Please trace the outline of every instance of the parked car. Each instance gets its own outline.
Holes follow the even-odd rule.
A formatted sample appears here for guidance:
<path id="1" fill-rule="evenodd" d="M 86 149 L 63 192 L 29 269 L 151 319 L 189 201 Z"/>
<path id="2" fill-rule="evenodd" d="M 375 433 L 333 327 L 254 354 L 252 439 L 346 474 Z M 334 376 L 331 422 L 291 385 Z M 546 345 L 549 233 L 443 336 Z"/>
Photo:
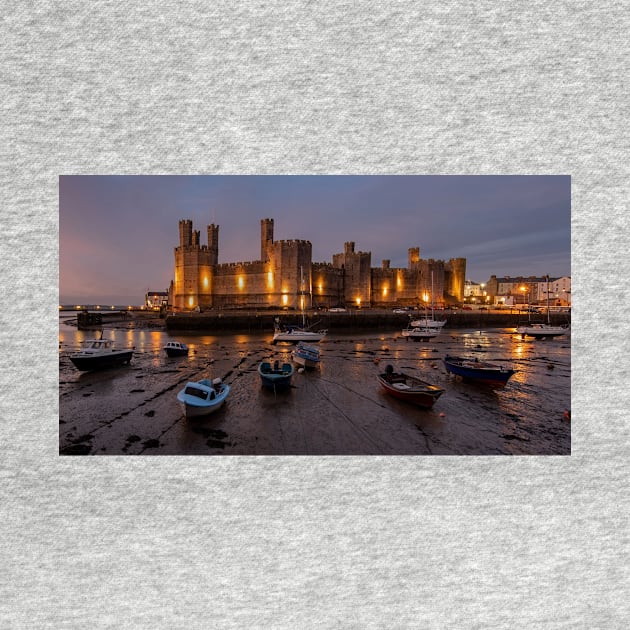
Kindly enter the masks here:
<path id="1" fill-rule="evenodd" d="M 346 309 L 342 307 L 334 307 L 329 309 L 329 312 L 335 313 L 342 312 L 346 312 Z"/>

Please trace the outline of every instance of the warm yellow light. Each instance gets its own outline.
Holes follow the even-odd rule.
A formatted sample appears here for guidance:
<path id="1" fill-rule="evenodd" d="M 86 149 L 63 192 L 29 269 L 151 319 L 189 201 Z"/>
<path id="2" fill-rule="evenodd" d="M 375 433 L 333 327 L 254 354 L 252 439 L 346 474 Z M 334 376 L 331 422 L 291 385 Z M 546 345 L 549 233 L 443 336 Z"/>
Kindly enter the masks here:
<path id="1" fill-rule="evenodd" d="M 382 291 L 383 297 L 386 297 L 388 292 L 388 288 L 384 286 Z"/>
<path id="2" fill-rule="evenodd" d="M 304 296 L 301 296 L 300 303 L 300 307 L 303 311 L 305 303 L 304 300 Z"/>
<path id="3" fill-rule="evenodd" d="M 76 305 L 75 309 L 76 308 L 77 309 L 81 309 L 81 306 L 80 305 Z"/>
<path id="4" fill-rule="evenodd" d="M 238 287 L 239 289 L 243 289 L 244 285 L 244 280 L 242 276 L 239 276 L 238 279 Z"/>
<path id="5" fill-rule="evenodd" d="M 361 298 L 357 296 L 356 301 L 357 306 L 360 306 L 361 302 Z"/>
<path id="6" fill-rule="evenodd" d="M 283 294 L 282 297 L 282 302 L 283 306 L 286 306 L 288 303 L 288 296 L 287 294 Z"/>
<path id="7" fill-rule="evenodd" d="M 318 289 L 321 294 L 323 291 L 323 284 L 321 283 L 318 285 Z"/>
<path id="8" fill-rule="evenodd" d="M 207 276 L 204 276 L 203 281 L 203 285 L 206 290 L 209 286 L 209 280 Z"/>
<path id="9" fill-rule="evenodd" d="M 427 293 L 423 293 L 422 298 L 425 303 L 429 301 L 429 295 Z"/>
<path id="10" fill-rule="evenodd" d="M 59 310 L 62 310 L 63 307 L 60 305 L 59 306 Z"/>
<path id="11" fill-rule="evenodd" d="M 402 284 L 402 283 L 400 275 L 397 275 L 397 287 L 400 288 Z"/>
<path id="12" fill-rule="evenodd" d="M 273 288 L 273 272 L 271 271 L 269 271 L 267 275 L 267 280 L 268 288 L 271 289 Z"/>
<path id="13" fill-rule="evenodd" d="M 190 307 L 193 307 L 194 305 L 194 300 L 193 296 L 190 296 L 188 302 Z"/>

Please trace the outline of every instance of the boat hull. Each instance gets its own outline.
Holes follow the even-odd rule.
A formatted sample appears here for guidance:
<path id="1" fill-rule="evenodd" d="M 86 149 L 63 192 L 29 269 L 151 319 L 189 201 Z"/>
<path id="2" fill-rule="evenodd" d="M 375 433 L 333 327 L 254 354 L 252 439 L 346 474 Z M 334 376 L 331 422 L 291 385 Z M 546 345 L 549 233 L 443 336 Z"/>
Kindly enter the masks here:
<path id="1" fill-rule="evenodd" d="M 187 383 L 186 387 L 178 393 L 177 398 L 181 404 L 186 418 L 195 418 L 207 416 L 214 413 L 223 406 L 230 391 L 230 386 L 225 384 L 221 384 L 219 391 L 214 391 L 214 397 L 212 394 L 214 389 L 211 382 L 205 380 L 197 382 L 191 382 Z M 207 394 L 207 398 L 199 397 Z"/>
<path id="2" fill-rule="evenodd" d="M 88 371 L 118 367 L 130 363 L 133 354 L 133 350 L 114 352 L 110 354 L 94 355 L 90 356 L 72 355 L 69 358 L 76 368 L 82 371 Z"/>
<path id="3" fill-rule="evenodd" d="M 562 336 L 568 332 L 567 328 L 559 326 L 553 326 L 542 325 L 538 326 L 521 326 L 516 329 L 516 333 L 521 335 L 523 337 L 530 336 L 536 339 L 552 338 Z"/>
<path id="4" fill-rule="evenodd" d="M 319 367 L 319 360 L 314 360 L 294 353 L 292 357 L 293 362 L 297 365 L 309 369 L 314 369 Z"/>
<path id="5" fill-rule="evenodd" d="M 389 395 L 400 400 L 425 408 L 430 409 L 445 391 L 438 387 L 417 379 L 410 379 L 410 377 L 406 377 L 406 382 L 392 382 L 388 380 L 386 375 L 379 375 L 378 380 L 384 391 Z"/>
<path id="6" fill-rule="evenodd" d="M 273 337 L 272 343 L 281 342 L 297 343 L 301 341 L 304 342 L 319 342 L 324 338 L 326 333 L 319 333 L 307 331 L 295 330 L 291 331 L 280 331 L 275 333 Z"/>
<path id="7" fill-rule="evenodd" d="M 183 349 L 166 348 L 165 351 L 168 357 L 171 358 L 176 357 L 187 356 L 188 354 L 188 349 L 183 350 Z"/>
<path id="8" fill-rule="evenodd" d="M 486 385 L 493 388 L 504 388 L 511 376 L 516 372 L 512 369 L 495 364 L 470 360 L 458 357 L 446 357 L 444 360 L 445 367 L 448 372 L 467 380 Z"/>
<path id="9" fill-rule="evenodd" d="M 258 371 L 261 378 L 261 382 L 262 386 L 275 392 L 289 389 L 294 371 L 293 367 L 290 363 L 285 363 L 280 367 L 272 367 L 271 364 L 264 362 L 259 366 Z"/>
<path id="10" fill-rule="evenodd" d="M 410 339 L 414 341 L 425 341 L 430 340 L 438 336 L 441 329 L 437 328 L 423 328 L 425 329 L 417 328 L 412 329 L 406 329 L 401 332 L 402 336 L 408 340 Z"/>

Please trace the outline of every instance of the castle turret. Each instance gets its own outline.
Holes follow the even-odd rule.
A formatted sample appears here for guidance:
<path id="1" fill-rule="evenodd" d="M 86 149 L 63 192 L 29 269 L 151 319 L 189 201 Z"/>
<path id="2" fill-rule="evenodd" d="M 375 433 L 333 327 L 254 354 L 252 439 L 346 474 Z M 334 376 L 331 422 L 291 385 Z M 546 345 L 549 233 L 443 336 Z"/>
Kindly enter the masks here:
<path id="1" fill-rule="evenodd" d="M 465 277 L 466 267 L 466 258 L 451 258 L 445 266 L 445 283 L 444 292 L 459 302 L 463 302 L 464 298 Z"/>
<path id="2" fill-rule="evenodd" d="M 209 224 L 207 229 L 208 239 L 209 265 L 218 265 L 219 234 L 219 226 L 214 224 Z"/>
<path id="3" fill-rule="evenodd" d="M 270 247 L 273 243 L 273 239 L 274 223 L 273 219 L 267 218 L 261 220 L 261 260 L 264 261 L 268 260 L 270 256 Z"/>
<path id="4" fill-rule="evenodd" d="M 419 247 L 408 248 L 408 268 L 414 268 L 414 266 L 417 266 L 420 260 L 420 251 Z"/>
<path id="5" fill-rule="evenodd" d="M 179 227 L 180 247 L 186 247 L 192 245 L 192 220 L 179 220 Z"/>

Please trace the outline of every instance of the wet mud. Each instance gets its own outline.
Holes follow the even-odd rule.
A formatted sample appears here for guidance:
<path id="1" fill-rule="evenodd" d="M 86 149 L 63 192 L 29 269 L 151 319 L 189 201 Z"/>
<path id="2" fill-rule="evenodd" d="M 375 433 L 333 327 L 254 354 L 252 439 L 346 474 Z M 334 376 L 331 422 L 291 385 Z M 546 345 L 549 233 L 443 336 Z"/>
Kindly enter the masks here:
<path id="1" fill-rule="evenodd" d="M 443 331 L 439 337 L 429 342 L 406 341 L 397 331 L 332 335 L 320 344 L 322 357 L 320 369 L 295 372 L 290 391 L 275 394 L 262 388 L 256 366 L 264 359 L 290 360 L 291 345 L 271 345 L 271 334 L 171 335 L 163 331 L 106 330 L 103 336 L 115 338 L 118 347 L 136 346 L 131 365 L 83 374 L 75 369 L 68 357 L 83 339 L 94 335 L 60 327 L 60 385 L 59 452 L 63 455 L 564 455 L 570 454 L 570 339 L 524 340 L 503 329 Z M 388 396 L 380 388 L 375 378 L 388 364 L 446 389 L 432 410 L 425 410 Z M 448 353 L 500 361 L 518 370 L 503 390 L 491 390 L 447 374 L 441 359 Z M 233 388 L 224 407 L 206 418 L 186 419 L 175 395 L 190 380 L 220 377 Z M 188 357 L 168 358 L 161 347 L 171 338 L 187 342 L 192 350 Z"/>

